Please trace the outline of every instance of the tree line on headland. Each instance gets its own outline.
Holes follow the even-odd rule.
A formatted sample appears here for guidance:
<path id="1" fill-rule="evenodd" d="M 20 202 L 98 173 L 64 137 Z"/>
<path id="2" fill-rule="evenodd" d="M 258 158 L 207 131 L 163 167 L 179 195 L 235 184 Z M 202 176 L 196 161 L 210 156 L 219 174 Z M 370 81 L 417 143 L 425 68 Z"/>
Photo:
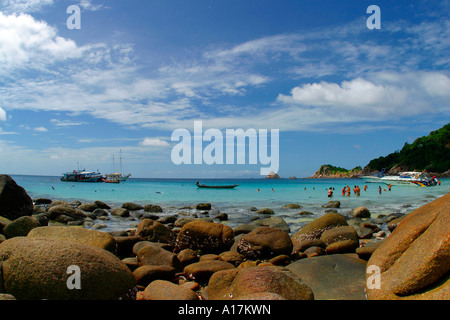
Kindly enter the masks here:
<path id="1" fill-rule="evenodd" d="M 425 171 L 441 177 L 450 177 L 450 123 L 426 136 L 420 137 L 410 144 L 406 142 L 400 151 L 396 151 L 386 156 L 382 156 L 372 160 L 363 168 L 358 166 L 350 170 L 328 164 L 322 166 L 311 178 L 345 178 L 356 177 L 362 175 L 369 175 L 383 170 L 389 174 L 397 174 L 404 171 Z"/>

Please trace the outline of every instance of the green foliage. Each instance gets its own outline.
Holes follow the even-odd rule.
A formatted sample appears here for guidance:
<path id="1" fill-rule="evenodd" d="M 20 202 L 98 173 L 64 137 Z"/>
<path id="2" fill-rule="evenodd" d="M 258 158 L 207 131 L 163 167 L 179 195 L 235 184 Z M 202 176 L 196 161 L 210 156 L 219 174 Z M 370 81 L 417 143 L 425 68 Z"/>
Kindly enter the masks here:
<path id="1" fill-rule="evenodd" d="M 404 147 L 399 151 L 392 153 L 385 157 L 381 157 L 373 160 L 368 164 L 368 167 L 373 170 L 381 170 L 386 167 L 387 171 L 397 164 L 410 170 L 426 170 L 430 172 L 435 172 L 440 173 L 450 169 L 450 123 L 440 129 L 432 132 L 428 135 L 417 139 L 411 144 L 405 143 Z"/>

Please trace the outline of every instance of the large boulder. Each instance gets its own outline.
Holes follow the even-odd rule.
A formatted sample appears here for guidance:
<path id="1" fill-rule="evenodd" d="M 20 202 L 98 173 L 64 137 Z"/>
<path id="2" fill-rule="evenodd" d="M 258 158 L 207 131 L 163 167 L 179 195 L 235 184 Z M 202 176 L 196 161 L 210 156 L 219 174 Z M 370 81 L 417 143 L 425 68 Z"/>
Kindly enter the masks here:
<path id="1" fill-rule="evenodd" d="M 369 299 L 381 299 L 385 300 L 406 299 L 450 300 L 450 193 L 438 199 L 415 210 L 406 216 L 398 225 L 392 233 L 372 254 L 367 264 L 368 268 L 367 279 L 367 295 Z"/>
<path id="2" fill-rule="evenodd" d="M 180 252 L 181 250 L 189 248 L 195 250 L 201 250 L 203 254 L 208 253 L 220 253 L 229 250 L 234 241 L 234 237 L 233 230 L 228 226 L 219 223 L 199 221 L 193 221 L 184 225 L 178 234 L 175 246 L 175 251 Z"/>
<path id="3" fill-rule="evenodd" d="M 275 294 L 276 299 L 280 299 L 280 296 L 287 300 L 310 300 L 314 299 L 314 295 L 310 288 L 302 282 L 300 278 L 288 270 L 283 268 L 270 266 L 260 267 L 261 266 L 253 267 L 225 270 L 214 273 L 210 278 L 207 289 L 207 295 L 209 300 L 239 300 L 258 293 L 268 293 Z"/>
<path id="4" fill-rule="evenodd" d="M 325 255 L 312 258 L 298 260 L 290 264 L 286 267 L 299 277 L 307 285 L 312 289 L 316 300 L 365 300 L 365 289 L 366 261 L 358 258 L 357 254 L 339 254 L 337 255 Z"/>
<path id="5" fill-rule="evenodd" d="M 258 228 L 242 237 L 237 246 L 237 251 L 241 254 L 250 259 L 265 259 L 274 257 L 280 255 L 291 255 L 293 247 L 292 242 L 288 233 L 282 230 L 263 226 Z"/>
<path id="6" fill-rule="evenodd" d="M 131 272 L 126 265 L 110 252 L 102 249 L 74 242 L 44 238 L 17 237 L 4 241 L 0 246 L 0 264 L 2 272 L 0 274 L 0 292 L 11 294 L 19 300 L 39 300 L 43 299 L 54 300 L 113 300 L 123 298 L 133 298 L 135 294 L 135 280 Z M 79 268 L 79 279 L 80 289 L 71 287 L 75 282 L 77 268 Z"/>
<path id="7" fill-rule="evenodd" d="M 23 216 L 31 216 L 33 213 L 33 204 L 32 200 L 24 189 L 15 182 L 10 176 L 6 175 L 0 175 L 0 215 L 10 220 L 14 220 Z"/>
<path id="8" fill-rule="evenodd" d="M 28 237 L 33 238 L 39 237 L 57 240 L 73 241 L 82 244 L 97 247 L 109 251 L 115 255 L 117 251 L 117 245 L 113 236 L 105 232 L 77 227 L 65 226 L 48 226 L 46 227 L 39 227 L 32 230 L 28 233 Z"/>

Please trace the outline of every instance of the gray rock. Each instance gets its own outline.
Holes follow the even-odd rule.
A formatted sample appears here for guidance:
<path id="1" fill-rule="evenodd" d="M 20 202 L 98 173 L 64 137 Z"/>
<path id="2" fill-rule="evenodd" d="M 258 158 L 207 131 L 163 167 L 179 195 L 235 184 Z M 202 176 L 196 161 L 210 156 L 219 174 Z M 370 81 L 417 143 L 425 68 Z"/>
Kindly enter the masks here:
<path id="1" fill-rule="evenodd" d="M 357 254 L 336 254 L 334 255 L 325 255 L 312 258 L 304 259 L 299 260 L 290 264 L 286 267 L 298 276 L 307 285 L 311 288 L 314 293 L 315 300 L 365 300 L 365 293 L 366 261 L 358 258 Z"/>

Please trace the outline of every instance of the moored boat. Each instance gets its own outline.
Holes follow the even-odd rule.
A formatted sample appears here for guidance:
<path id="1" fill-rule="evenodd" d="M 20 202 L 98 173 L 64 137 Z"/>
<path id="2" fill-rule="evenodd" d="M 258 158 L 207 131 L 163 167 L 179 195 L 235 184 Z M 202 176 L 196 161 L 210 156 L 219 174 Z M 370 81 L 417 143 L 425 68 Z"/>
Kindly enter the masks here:
<path id="1" fill-rule="evenodd" d="M 362 177 L 366 182 L 379 183 L 389 184 L 394 185 L 408 185 L 429 186 L 433 186 L 437 184 L 437 180 L 436 177 L 429 178 L 424 172 L 406 171 L 408 172 L 402 172 L 398 175 L 385 175 L 381 174 L 377 176 L 366 176 Z"/>
<path id="2" fill-rule="evenodd" d="M 197 180 L 196 186 L 199 188 L 220 189 L 232 189 L 240 185 L 237 184 L 229 185 L 211 185 L 199 184 L 199 183 Z"/>
<path id="3" fill-rule="evenodd" d="M 74 170 L 71 172 L 63 173 L 63 175 L 60 179 L 61 181 L 70 182 L 103 182 L 103 177 L 100 173 L 96 172 L 92 172 L 83 170 Z"/>

